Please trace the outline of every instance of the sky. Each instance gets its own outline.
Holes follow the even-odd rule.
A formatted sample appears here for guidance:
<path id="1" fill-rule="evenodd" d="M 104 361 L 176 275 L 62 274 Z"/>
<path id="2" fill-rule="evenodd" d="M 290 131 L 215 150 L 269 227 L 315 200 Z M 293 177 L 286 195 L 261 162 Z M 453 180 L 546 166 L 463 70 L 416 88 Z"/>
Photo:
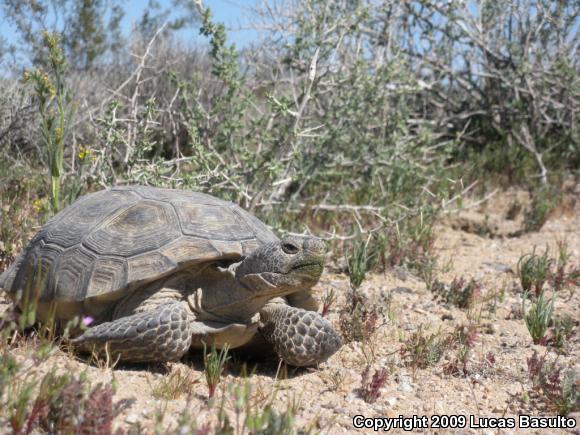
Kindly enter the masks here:
<path id="1" fill-rule="evenodd" d="M 230 41 L 235 42 L 236 46 L 243 47 L 257 38 L 256 32 L 250 29 L 241 29 L 248 26 L 248 20 L 251 13 L 249 9 L 260 0 L 203 0 L 203 4 L 212 10 L 214 21 L 223 22 L 227 27 Z M 125 16 L 122 23 L 123 32 L 127 35 L 130 31 L 134 23 L 139 20 L 145 7 L 149 1 L 146 0 L 125 0 L 124 4 L 125 10 Z M 11 43 L 18 43 L 15 30 L 9 24 L 6 20 L 3 9 L 0 6 L 0 37 Z M 196 27 L 179 32 L 181 36 L 190 40 L 194 40 L 199 37 L 199 31 Z M 157 0 L 163 9 L 171 4 L 171 0 Z"/>

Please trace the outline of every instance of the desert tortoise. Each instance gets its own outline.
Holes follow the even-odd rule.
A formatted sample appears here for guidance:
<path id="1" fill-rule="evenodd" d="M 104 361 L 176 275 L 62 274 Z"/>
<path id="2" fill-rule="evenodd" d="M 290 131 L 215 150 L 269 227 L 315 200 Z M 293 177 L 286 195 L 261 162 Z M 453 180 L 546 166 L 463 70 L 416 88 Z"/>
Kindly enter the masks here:
<path id="1" fill-rule="evenodd" d="M 325 360 L 339 348 L 341 340 L 328 321 L 315 312 L 316 302 L 309 292 L 322 273 L 325 246 L 320 240 L 310 237 L 286 237 L 281 241 L 259 220 L 236 205 L 202 193 L 140 186 L 121 186 L 85 195 L 47 222 L 12 266 L 0 276 L 0 286 L 16 301 L 38 296 L 37 316 L 45 322 L 50 312 L 62 324 L 78 315 L 93 318 L 90 328 L 72 342 L 81 349 L 103 351 L 106 345 L 113 356 L 131 362 L 179 360 L 190 348 L 201 348 L 206 345 L 241 347 L 257 340 L 266 341 L 289 365 L 313 365 Z"/>

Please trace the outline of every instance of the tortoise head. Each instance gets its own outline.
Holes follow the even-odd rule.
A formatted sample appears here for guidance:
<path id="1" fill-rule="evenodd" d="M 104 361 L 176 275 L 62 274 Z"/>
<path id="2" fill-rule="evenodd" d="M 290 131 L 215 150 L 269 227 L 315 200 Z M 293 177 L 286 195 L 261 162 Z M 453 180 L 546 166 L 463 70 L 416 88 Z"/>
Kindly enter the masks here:
<path id="1" fill-rule="evenodd" d="M 248 287 L 257 291 L 271 292 L 272 297 L 286 295 L 309 288 L 316 284 L 321 276 L 326 246 L 319 238 L 307 237 L 287 236 L 280 241 L 268 243 L 255 250 L 238 265 L 235 271 L 236 278 Z"/>
<path id="2" fill-rule="evenodd" d="M 269 243 L 258 248 L 240 262 L 232 264 L 225 269 L 220 266 L 206 269 L 201 278 L 203 282 L 195 282 L 192 288 L 196 289 L 188 298 L 191 308 L 198 319 L 225 322 L 247 323 L 269 300 L 311 288 L 318 280 L 322 272 L 324 256 L 327 249 L 321 240 L 310 237 L 285 237 L 283 240 Z"/>

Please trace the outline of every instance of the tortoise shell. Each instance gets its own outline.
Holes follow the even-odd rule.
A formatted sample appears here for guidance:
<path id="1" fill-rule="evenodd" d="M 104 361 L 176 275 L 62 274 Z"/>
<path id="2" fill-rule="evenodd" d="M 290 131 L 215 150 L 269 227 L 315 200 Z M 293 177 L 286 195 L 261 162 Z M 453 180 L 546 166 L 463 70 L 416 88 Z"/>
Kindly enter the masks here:
<path id="1" fill-rule="evenodd" d="M 279 239 L 262 222 L 235 204 L 196 192 L 140 186 L 122 186 L 96 192 L 82 197 L 48 221 L 30 243 L 22 256 L 0 279 L 0 286 L 13 295 L 18 291 L 29 292 L 32 286 L 38 293 L 40 301 L 86 307 L 89 300 L 104 303 L 122 298 L 127 291 L 182 269 L 202 263 L 223 260 L 239 261 L 262 244 Z"/>

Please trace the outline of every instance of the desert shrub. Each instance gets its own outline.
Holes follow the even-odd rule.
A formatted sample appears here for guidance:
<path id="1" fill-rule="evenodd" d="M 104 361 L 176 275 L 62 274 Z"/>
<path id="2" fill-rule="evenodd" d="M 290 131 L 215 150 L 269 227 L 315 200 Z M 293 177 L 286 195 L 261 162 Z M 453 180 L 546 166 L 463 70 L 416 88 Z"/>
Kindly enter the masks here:
<path id="1" fill-rule="evenodd" d="M 513 180 L 542 186 L 527 220 L 530 229 L 540 226 L 549 214 L 550 175 L 563 167 L 576 167 L 574 114 L 577 110 L 577 60 L 568 54 L 576 9 L 567 2 L 540 6 L 537 0 L 493 5 L 479 0 L 437 6 L 421 0 L 399 4 L 384 2 L 309 1 L 256 7 L 255 18 L 270 29 L 254 50 L 241 50 L 231 43 L 224 26 L 213 19 L 210 10 L 196 3 L 177 2 L 172 12 L 151 4 L 131 37 L 120 36 L 118 20 L 124 9 L 119 2 L 84 4 L 69 0 L 71 7 L 63 17 L 68 33 L 59 32 L 62 53 L 71 66 L 55 89 L 69 89 L 77 115 L 65 143 L 59 142 L 51 173 L 57 172 L 70 197 L 114 183 L 140 183 L 205 191 L 242 204 L 277 229 L 301 232 L 311 230 L 332 239 L 366 237 L 399 226 L 397 233 L 384 234 L 383 262 L 413 268 L 431 284 L 436 262 L 430 254 L 431 217 L 456 194 L 445 185 L 471 174 L 486 180 L 488 173 L 508 172 Z M 0 85 L 6 95 L 17 95 L 2 106 L 0 146 L 8 155 L 47 164 L 39 168 L 46 174 L 49 164 L 36 147 L 39 137 L 21 125 L 39 125 L 39 115 L 30 110 L 31 94 L 22 93 L 14 79 L 6 75 Z M 50 66 L 51 52 L 42 48 L 41 22 L 49 1 L 40 1 L 37 9 L 8 2 L 4 12 L 30 50 L 20 53 L 41 68 Z M 209 48 L 183 46 L 174 31 L 197 25 Z M 514 41 L 529 40 L 525 48 Z"/>

